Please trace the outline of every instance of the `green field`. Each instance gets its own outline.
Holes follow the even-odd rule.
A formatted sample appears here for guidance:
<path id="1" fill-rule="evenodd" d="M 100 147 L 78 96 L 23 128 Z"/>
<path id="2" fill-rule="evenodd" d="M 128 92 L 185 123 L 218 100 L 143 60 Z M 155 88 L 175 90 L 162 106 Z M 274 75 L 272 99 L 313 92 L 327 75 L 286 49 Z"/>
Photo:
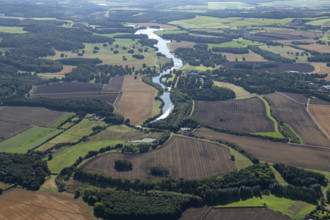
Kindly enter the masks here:
<path id="1" fill-rule="evenodd" d="M 51 124 L 51 128 L 57 128 L 63 123 L 75 115 L 75 114 L 76 113 L 72 112 L 68 114 L 52 125 Z"/>
<path id="2" fill-rule="evenodd" d="M 12 27 L 4 26 L 0 26 L 0 32 L 3 32 L 16 34 L 23 33 L 28 33 L 22 29 L 24 28 L 22 27 Z"/>
<path id="3" fill-rule="evenodd" d="M 272 52 L 286 58 L 296 60 L 296 62 L 307 62 L 307 58 L 311 55 L 305 55 L 306 51 L 293 48 L 294 47 L 284 46 L 269 46 L 263 45 L 265 46 L 259 46 L 261 49 L 266 50 L 270 52 Z"/>
<path id="4" fill-rule="evenodd" d="M 0 152 L 21 153 L 25 153 L 29 150 L 34 148 L 41 144 L 63 131 L 54 128 L 50 128 L 42 127 L 35 126 L 15 136 L 0 143 Z"/>
<path id="5" fill-rule="evenodd" d="M 255 7 L 246 3 L 241 2 L 237 2 L 233 1 L 234 2 L 208 2 L 208 9 L 210 10 L 214 10 L 231 9 L 251 9 L 255 8 Z"/>
<path id="6" fill-rule="evenodd" d="M 249 46 L 256 46 L 263 45 L 263 43 L 256 42 L 254 41 L 246 40 L 242 38 L 238 38 L 240 39 L 234 39 L 230 42 L 226 42 L 219 44 L 208 44 L 208 48 L 210 49 L 214 47 L 224 47 L 241 48 L 245 48 Z"/>
<path id="7" fill-rule="evenodd" d="M 48 166 L 52 173 L 58 173 L 65 167 L 71 166 L 78 158 L 86 155 L 88 151 L 93 150 L 98 150 L 103 147 L 112 146 L 120 143 L 124 144 L 129 140 L 142 139 L 140 138 L 151 137 L 155 138 L 159 135 L 152 133 L 148 134 L 126 126 L 122 125 L 123 126 L 112 126 L 94 136 L 88 138 L 88 140 L 67 148 L 66 148 L 59 152 L 54 154 L 52 160 L 48 162 Z"/>
<path id="8" fill-rule="evenodd" d="M 73 143 L 78 141 L 84 136 L 88 136 L 91 132 L 92 134 L 92 128 L 96 126 L 105 126 L 106 124 L 102 121 L 90 121 L 87 119 L 85 119 L 80 122 L 67 130 L 55 138 L 44 144 L 37 149 L 40 151 L 44 151 L 52 147 L 56 144 L 61 143 Z"/>
<path id="9" fill-rule="evenodd" d="M 311 21 L 306 23 L 307 25 L 320 26 L 326 23 L 330 22 L 330 19 L 319 19 L 321 20 L 317 20 Z M 326 26 L 330 26 L 330 25 L 328 25 Z"/>
<path id="10" fill-rule="evenodd" d="M 215 69 L 211 67 L 207 67 L 203 65 L 197 66 L 192 66 L 188 64 L 184 64 L 184 66 L 180 69 L 184 71 L 189 70 L 197 70 L 201 72 L 204 72 L 208 70 L 212 70 Z"/>
<path id="11" fill-rule="evenodd" d="M 177 30 L 164 30 L 155 32 L 158 36 L 163 36 L 165 34 L 175 34 L 184 33 L 188 33 L 187 31 Z"/>
<path id="12" fill-rule="evenodd" d="M 231 155 L 235 156 L 235 163 L 238 170 L 240 170 L 250 166 L 254 164 L 246 157 L 242 154 L 232 148 L 228 147 L 231 153 Z"/>
<path id="13" fill-rule="evenodd" d="M 216 206 L 219 207 L 252 207 L 265 206 L 265 205 L 269 208 L 282 213 L 286 215 L 295 220 L 302 220 L 304 217 L 306 215 L 316 208 L 316 206 L 305 202 L 300 201 L 296 201 L 284 198 L 276 197 L 273 195 L 264 195 L 263 194 L 262 199 L 258 198 L 254 198 L 242 201 L 237 202 L 222 206 Z"/>

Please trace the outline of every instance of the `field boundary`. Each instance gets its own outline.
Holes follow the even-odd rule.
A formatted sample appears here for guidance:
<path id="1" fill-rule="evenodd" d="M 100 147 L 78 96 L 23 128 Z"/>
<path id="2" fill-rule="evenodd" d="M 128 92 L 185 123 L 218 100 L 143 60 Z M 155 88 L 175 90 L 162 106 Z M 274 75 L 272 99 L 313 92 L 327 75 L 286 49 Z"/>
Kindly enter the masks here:
<path id="1" fill-rule="evenodd" d="M 314 118 L 310 112 L 309 109 L 309 105 L 313 105 L 311 104 L 310 103 L 311 98 L 309 98 L 306 105 L 306 110 L 308 114 L 312 119 L 317 126 L 320 130 L 329 140 L 330 142 L 330 138 L 329 136 L 318 123 Z"/>

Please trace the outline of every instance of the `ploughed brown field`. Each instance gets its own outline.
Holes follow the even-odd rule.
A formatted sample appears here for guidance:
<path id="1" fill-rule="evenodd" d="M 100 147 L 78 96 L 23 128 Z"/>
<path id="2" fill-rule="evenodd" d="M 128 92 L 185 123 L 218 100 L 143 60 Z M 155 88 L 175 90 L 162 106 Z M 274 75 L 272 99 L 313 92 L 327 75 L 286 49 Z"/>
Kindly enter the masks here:
<path id="1" fill-rule="evenodd" d="M 289 64 L 291 63 L 270 62 L 273 64 L 275 64 L 279 67 L 269 68 L 259 68 L 254 70 L 257 71 L 265 71 L 269 70 L 273 72 L 295 71 L 304 72 L 310 72 L 314 71 L 314 67 L 312 65 L 305 63 L 295 63 Z M 223 64 L 224 67 L 229 68 L 234 68 L 236 64 L 244 63 L 245 64 L 252 64 L 250 65 L 257 64 L 264 64 L 267 62 L 227 62 Z"/>
<path id="2" fill-rule="evenodd" d="M 312 44 L 308 45 L 299 45 L 299 47 L 305 49 L 318 52 L 321 53 L 330 53 L 330 47 L 329 45 L 315 44 Z"/>
<path id="3" fill-rule="evenodd" d="M 120 99 L 117 105 L 119 113 L 123 115 L 125 119 L 130 119 L 131 124 L 135 124 L 141 122 L 146 119 L 152 116 L 152 114 L 155 92 L 156 94 L 156 89 L 146 84 L 141 81 L 141 76 L 138 76 L 135 80 L 133 76 L 125 76 L 122 89 L 122 94 Z"/>
<path id="4" fill-rule="evenodd" d="M 193 118 L 200 122 L 211 126 L 223 128 L 225 129 L 239 131 L 248 133 L 263 132 L 271 132 L 275 131 L 273 122 L 267 117 L 266 110 L 264 103 L 257 97 L 252 98 L 226 101 L 195 101 L 194 111 L 192 115 Z"/>
<path id="5" fill-rule="evenodd" d="M 297 133 L 303 140 L 305 145 L 314 145 L 325 146 L 330 147 L 330 141 L 328 137 L 324 134 L 322 132 L 307 111 L 305 105 L 297 102 L 280 93 L 265 94 L 265 98 L 270 102 L 273 114 L 277 119 L 282 121 L 290 125 Z"/>
<path id="6" fill-rule="evenodd" d="M 57 193 L 53 193 L 33 191 L 29 191 L 21 189 L 14 189 L 4 192 L 0 197 L 0 219 L 12 219 L 10 220 L 21 219 L 38 220 L 40 219 L 55 220 L 59 219 L 64 220 L 92 220 L 94 219 L 89 212 L 86 204 L 81 201 L 73 199 L 69 196 Z"/>
<path id="7" fill-rule="evenodd" d="M 198 179 L 218 175 L 223 174 L 237 170 L 235 162 L 231 161 L 230 158 L 231 154 L 228 148 L 214 143 L 178 136 L 173 136 L 168 142 L 158 149 L 142 154 L 132 155 L 116 153 L 109 153 L 93 158 L 81 166 L 88 171 L 99 172 L 108 176 L 131 179 L 155 179 L 156 177 L 151 176 L 149 173 L 151 167 L 158 166 L 164 167 L 169 170 L 169 174 L 168 178 Z M 114 168 L 115 160 L 121 160 L 124 159 L 132 162 L 133 166 L 133 170 L 125 172 L 117 172 Z"/>
<path id="8" fill-rule="evenodd" d="M 116 101 L 119 96 L 119 92 L 121 91 L 123 82 L 123 76 L 114 77 L 108 84 L 83 83 L 79 82 L 61 82 L 53 83 L 46 85 L 35 86 L 30 93 L 31 98 L 40 97 L 45 97 L 57 99 L 70 98 L 93 98 L 101 100 L 112 104 Z"/>
<path id="9" fill-rule="evenodd" d="M 194 45 L 196 45 L 196 43 L 188 41 L 181 41 L 179 42 L 174 40 L 174 42 L 173 40 L 170 44 L 170 49 L 173 51 L 179 48 L 193 48 Z"/>
<path id="10" fill-rule="evenodd" d="M 255 207 L 243 208 L 245 207 L 237 208 L 218 208 L 205 207 L 201 208 L 191 208 L 185 211 L 180 219 L 181 220 L 201 220 L 199 219 L 208 220 L 220 219 L 227 220 L 238 220 L 242 219 L 247 220 L 289 220 L 290 218 L 267 208 L 261 207 Z M 199 218 L 197 217 L 202 216 Z"/>
<path id="11" fill-rule="evenodd" d="M 330 137 L 330 105 L 309 105 L 308 108 L 310 113 L 314 119 L 327 135 Z"/>
<path id="12" fill-rule="evenodd" d="M 292 99 L 292 100 L 304 105 L 307 104 L 309 98 L 301 94 L 294 93 L 284 92 L 280 92 L 280 94 L 281 94 L 291 99 Z"/>
<path id="13" fill-rule="evenodd" d="M 244 57 L 246 61 L 256 61 L 258 62 L 263 61 L 267 61 L 259 55 L 255 53 L 250 50 L 248 54 L 237 54 L 221 52 L 222 55 L 225 55 L 227 60 L 230 61 L 236 61 L 236 57 L 238 61 L 243 60 Z"/>
<path id="14" fill-rule="evenodd" d="M 231 143 L 235 145 L 239 148 L 245 150 L 248 154 L 261 160 L 262 161 L 273 163 L 281 163 L 293 166 L 317 170 L 330 171 L 330 165 L 329 161 L 330 155 L 330 149 L 326 147 L 318 146 L 297 145 L 277 142 L 268 141 L 255 138 L 226 134 L 204 129 L 196 129 L 195 135 L 199 137 L 203 137 L 212 140 L 220 140 L 225 141 Z"/>
<path id="15" fill-rule="evenodd" d="M 38 126 L 49 127 L 57 121 L 65 116 L 69 112 L 61 112 L 57 111 L 49 110 L 45 108 L 33 107 L 24 107 L 6 106 L 2 106 L 0 109 L 0 141 L 4 140 L 13 136 L 33 126 Z"/>

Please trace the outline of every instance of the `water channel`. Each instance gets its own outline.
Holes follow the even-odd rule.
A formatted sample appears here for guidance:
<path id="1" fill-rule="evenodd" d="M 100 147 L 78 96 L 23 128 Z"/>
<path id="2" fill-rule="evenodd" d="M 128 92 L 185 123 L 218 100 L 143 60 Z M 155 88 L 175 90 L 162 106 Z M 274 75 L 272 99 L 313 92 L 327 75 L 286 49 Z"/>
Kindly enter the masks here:
<path id="1" fill-rule="evenodd" d="M 157 121 L 161 119 L 164 119 L 170 115 L 174 108 L 174 104 L 172 102 L 170 98 L 170 87 L 166 87 L 160 80 L 161 76 L 168 74 L 172 71 L 172 70 L 181 68 L 183 65 L 182 60 L 181 60 L 177 58 L 172 54 L 171 54 L 169 49 L 167 45 L 171 41 L 161 38 L 153 32 L 162 30 L 163 29 L 146 28 L 148 29 L 143 29 L 139 30 L 134 34 L 138 35 L 143 34 L 147 35 L 149 39 L 153 39 L 157 40 L 157 44 L 154 46 L 159 49 L 157 51 L 163 54 L 168 58 L 172 59 L 174 64 L 172 68 L 165 71 L 161 73 L 157 76 L 152 78 L 153 82 L 158 84 L 164 89 L 164 93 L 162 94 L 161 98 L 164 102 L 164 105 L 162 111 L 162 115 L 161 115 L 153 121 L 150 123 Z"/>

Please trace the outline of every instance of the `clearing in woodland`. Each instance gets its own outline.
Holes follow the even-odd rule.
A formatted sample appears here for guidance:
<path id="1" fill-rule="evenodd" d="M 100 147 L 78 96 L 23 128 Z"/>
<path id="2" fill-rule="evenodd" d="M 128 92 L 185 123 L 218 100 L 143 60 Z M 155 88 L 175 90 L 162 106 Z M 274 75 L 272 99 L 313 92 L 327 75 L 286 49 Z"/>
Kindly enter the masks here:
<path id="1" fill-rule="evenodd" d="M 252 157 L 258 158 L 259 160 L 271 163 L 281 163 L 293 166 L 317 170 L 321 170 L 326 171 L 330 170 L 330 165 L 329 161 L 330 155 L 330 149 L 326 147 L 322 147 L 302 145 L 297 145 L 278 142 L 267 141 L 255 138 L 240 136 L 233 135 L 217 132 L 211 130 L 203 129 L 196 129 L 195 135 L 199 137 L 203 137 L 212 140 L 221 140 L 236 145 L 238 148 L 243 150 Z"/>
<path id="2" fill-rule="evenodd" d="M 149 173 L 151 168 L 157 166 L 163 167 L 169 169 L 169 178 L 198 179 L 227 173 L 232 171 L 236 171 L 237 169 L 234 161 L 230 160 L 231 154 L 229 149 L 216 143 L 190 138 L 179 136 L 174 136 L 161 147 L 155 150 L 142 154 L 132 155 L 116 153 L 109 153 L 93 158 L 86 163 L 81 167 L 89 171 L 99 172 L 109 176 L 130 179 L 155 179 L 156 177 L 151 176 Z M 133 165 L 133 170 L 124 172 L 117 172 L 114 168 L 115 160 L 123 160 L 123 159 L 131 161 Z"/>
<path id="3" fill-rule="evenodd" d="M 119 102 L 117 105 L 119 113 L 123 115 L 125 119 L 130 119 L 131 124 L 136 124 L 141 122 L 146 119 L 152 116 L 153 106 L 156 89 L 146 84 L 141 81 L 141 76 L 125 76 L 123 86 L 122 92 L 123 92 Z"/>
<path id="4" fill-rule="evenodd" d="M 329 138 L 325 135 L 321 131 L 308 113 L 304 104 L 296 101 L 284 94 L 280 93 L 273 93 L 265 95 L 265 97 L 271 105 L 273 115 L 279 120 L 290 125 L 304 141 L 304 144 L 324 146 L 330 147 L 330 142 Z"/>
<path id="5" fill-rule="evenodd" d="M 87 205 L 82 202 L 64 194 L 32 191 L 29 191 L 17 188 L 17 189 L 10 190 L 3 193 L 0 198 L 0 219 L 25 219 L 34 220 L 41 219 L 54 220 L 58 219 L 69 220 L 73 219 L 82 220 L 92 220 L 94 219 L 89 212 Z"/>
<path id="6" fill-rule="evenodd" d="M 206 124 L 211 126 L 218 127 L 226 129 L 249 133 L 264 132 L 274 132 L 274 123 L 267 117 L 265 105 L 260 99 L 256 97 L 252 97 L 252 98 L 236 100 L 222 101 L 195 101 L 195 105 L 194 110 L 192 117 L 198 121 Z"/>

